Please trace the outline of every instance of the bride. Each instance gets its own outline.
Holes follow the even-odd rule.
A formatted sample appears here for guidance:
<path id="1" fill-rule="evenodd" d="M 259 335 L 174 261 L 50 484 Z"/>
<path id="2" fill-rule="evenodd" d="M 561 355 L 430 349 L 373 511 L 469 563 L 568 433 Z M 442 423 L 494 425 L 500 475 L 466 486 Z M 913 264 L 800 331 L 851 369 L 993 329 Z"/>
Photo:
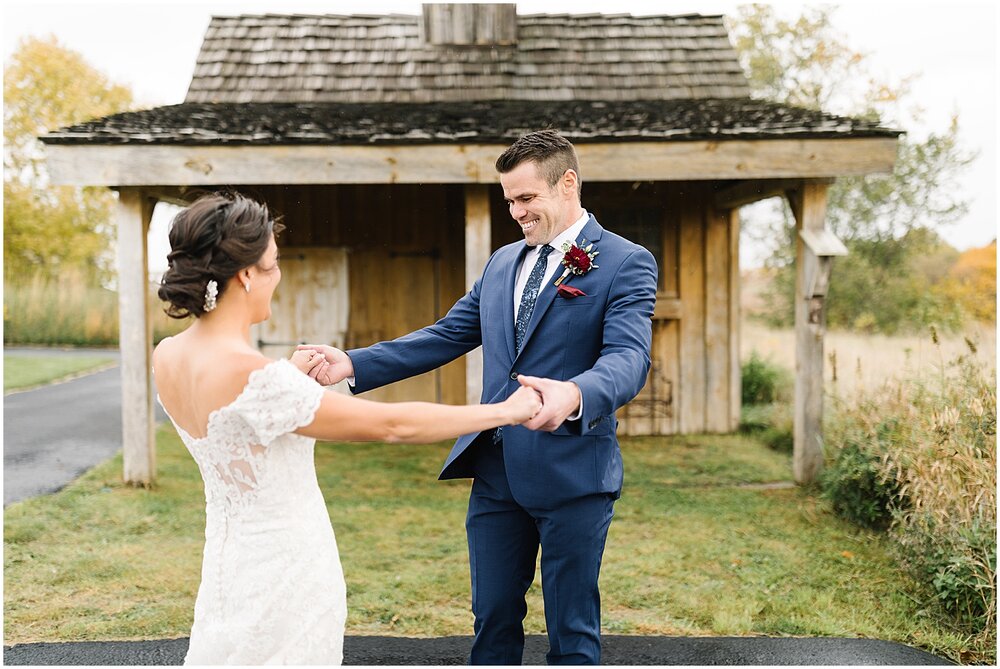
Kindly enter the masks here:
<path id="1" fill-rule="evenodd" d="M 152 357 L 160 401 L 201 471 L 206 495 L 206 538 L 201 578 L 186 664 L 341 664 L 346 613 L 345 586 L 334 534 L 314 470 L 313 449 L 316 439 L 345 441 L 430 442 L 529 420 L 542 406 L 535 391 L 523 386 L 501 404 L 452 406 L 420 402 L 379 403 L 326 391 L 305 373 L 327 364 L 321 354 L 306 350 L 294 352 L 290 360 L 269 360 L 249 345 L 250 326 L 269 318 L 271 297 L 281 277 L 275 235 L 284 227 L 272 220 L 265 206 L 242 196 L 214 194 L 201 198 L 176 216 L 169 234 L 171 250 L 159 293 L 172 317 L 196 317 L 185 331 L 158 344 Z"/>

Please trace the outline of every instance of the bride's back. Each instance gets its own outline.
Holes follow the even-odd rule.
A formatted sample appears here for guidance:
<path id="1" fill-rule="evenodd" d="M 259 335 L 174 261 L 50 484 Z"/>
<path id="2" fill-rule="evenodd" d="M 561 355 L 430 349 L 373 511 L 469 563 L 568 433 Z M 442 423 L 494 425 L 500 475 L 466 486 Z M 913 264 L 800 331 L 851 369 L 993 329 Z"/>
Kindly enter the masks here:
<path id="1" fill-rule="evenodd" d="M 206 436 L 208 420 L 213 411 L 231 404 L 245 388 L 250 373 L 269 361 L 247 345 L 240 347 L 227 340 L 198 335 L 189 329 L 179 334 L 162 340 L 153 353 L 153 369 L 160 401 L 173 420 L 192 437 L 199 438 Z"/>

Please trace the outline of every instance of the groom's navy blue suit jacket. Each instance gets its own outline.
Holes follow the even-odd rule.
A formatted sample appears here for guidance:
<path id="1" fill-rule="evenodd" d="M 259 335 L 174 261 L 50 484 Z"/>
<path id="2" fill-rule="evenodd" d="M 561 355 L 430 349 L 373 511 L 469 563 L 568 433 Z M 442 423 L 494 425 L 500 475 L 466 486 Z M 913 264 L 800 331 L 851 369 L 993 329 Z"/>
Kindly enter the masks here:
<path id="1" fill-rule="evenodd" d="M 638 394 L 646 380 L 650 364 L 651 319 L 655 303 L 657 268 L 653 256 L 644 248 L 602 228 L 591 215 L 576 243 L 594 243 L 596 268 L 583 275 L 571 276 L 565 282 L 587 294 L 573 298 L 558 296 L 554 280 L 561 274 L 562 266 L 540 291 L 519 355 L 515 355 L 513 292 L 517 271 L 529 247 L 521 241 L 497 249 L 472 289 L 438 322 L 397 339 L 348 352 L 355 370 L 355 394 L 436 368 L 482 345 L 483 349 L 483 403 L 501 402 L 518 388 L 517 373 L 576 382 L 583 397 L 583 414 L 579 420 L 567 421 L 552 433 L 511 426 L 503 428 L 503 451 L 508 481 L 514 498 L 524 507 L 553 508 L 565 501 L 597 493 L 620 495 L 623 479 L 622 459 L 617 440 L 615 411 Z M 469 434 L 458 438 L 442 469 L 440 479 L 474 477 L 474 460 L 466 452 L 479 434 Z"/>

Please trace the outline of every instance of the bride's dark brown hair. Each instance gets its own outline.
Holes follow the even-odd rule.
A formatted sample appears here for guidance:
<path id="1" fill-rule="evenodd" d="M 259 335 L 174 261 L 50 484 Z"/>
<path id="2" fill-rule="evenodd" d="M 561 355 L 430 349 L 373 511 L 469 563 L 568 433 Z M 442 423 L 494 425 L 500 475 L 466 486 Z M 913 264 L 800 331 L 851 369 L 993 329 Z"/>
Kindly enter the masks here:
<path id="1" fill-rule="evenodd" d="M 213 193 L 200 198 L 177 214 L 171 225 L 169 236 L 171 250 L 167 257 L 168 267 L 161 280 L 158 292 L 160 299 L 167 302 L 166 313 L 173 318 L 199 317 L 205 313 L 206 288 L 211 279 L 217 282 L 218 300 L 224 294 L 229 280 L 244 268 L 257 264 L 267 249 L 272 234 L 276 235 L 285 227 L 272 218 L 266 206 L 237 193 Z"/>

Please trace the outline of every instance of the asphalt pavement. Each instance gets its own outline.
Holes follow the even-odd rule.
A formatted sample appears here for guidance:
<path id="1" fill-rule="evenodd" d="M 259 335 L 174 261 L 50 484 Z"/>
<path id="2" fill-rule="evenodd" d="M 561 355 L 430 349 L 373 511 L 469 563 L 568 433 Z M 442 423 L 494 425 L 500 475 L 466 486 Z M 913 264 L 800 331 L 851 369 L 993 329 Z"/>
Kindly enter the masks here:
<path id="1" fill-rule="evenodd" d="M 870 639 L 735 637 L 661 637 L 605 635 L 603 642 L 602 664 L 633 666 L 692 665 L 756 666 L 825 665 L 854 666 L 914 666 L 951 664 L 938 657 L 900 644 Z M 4 648 L 4 665 L 181 665 L 188 643 L 187 638 L 154 641 L 27 644 Z M 408 638 L 400 637 L 349 636 L 345 638 L 344 664 L 358 666 L 438 666 L 467 664 L 472 637 Z M 527 636 L 523 661 L 527 665 L 544 665 L 548 644 L 545 636 Z"/>
<path id="2" fill-rule="evenodd" d="M 95 465 L 115 455 L 121 448 L 121 387 L 118 366 L 44 388 L 4 395 L 4 506 L 34 496 L 55 492 Z M 603 663 L 610 665 L 910 665 L 945 665 L 951 663 L 926 652 L 896 643 L 871 639 L 831 638 L 715 637 L 665 637 L 605 635 Z M 181 665 L 189 643 L 187 638 L 138 641 L 100 641 L 4 645 L 3 663 L 9 665 Z M 348 636 L 345 640 L 345 664 L 362 666 L 411 665 L 466 665 L 472 637 L 405 638 L 399 637 Z M 527 637 L 523 664 L 544 665 L 548 642 L 543 635 Z M 29 349 L 5 349 L 32 355 L 78 355 L 82 352 Z M 167 419 L 158 403 L 155 410 L 158 421 Z"/>
<path id="3" fill-rule="evenodd" d="M 117 365 L 108 369 L 32 390 L 11 393 L 4 396 L 3 452 L 4 456 L 4 506 L 34 496 L 56 492 L 94 466 L 112 457 L 122 448 L 121 421 L 121 369 Z M 31 356 L 74 355 L 99 355 L 119 359 L 118 350 L 5 348 L 5 353 Z M 156 420 L 161 421 L 167 418 L 159 404 L 154 402 Z"/>

